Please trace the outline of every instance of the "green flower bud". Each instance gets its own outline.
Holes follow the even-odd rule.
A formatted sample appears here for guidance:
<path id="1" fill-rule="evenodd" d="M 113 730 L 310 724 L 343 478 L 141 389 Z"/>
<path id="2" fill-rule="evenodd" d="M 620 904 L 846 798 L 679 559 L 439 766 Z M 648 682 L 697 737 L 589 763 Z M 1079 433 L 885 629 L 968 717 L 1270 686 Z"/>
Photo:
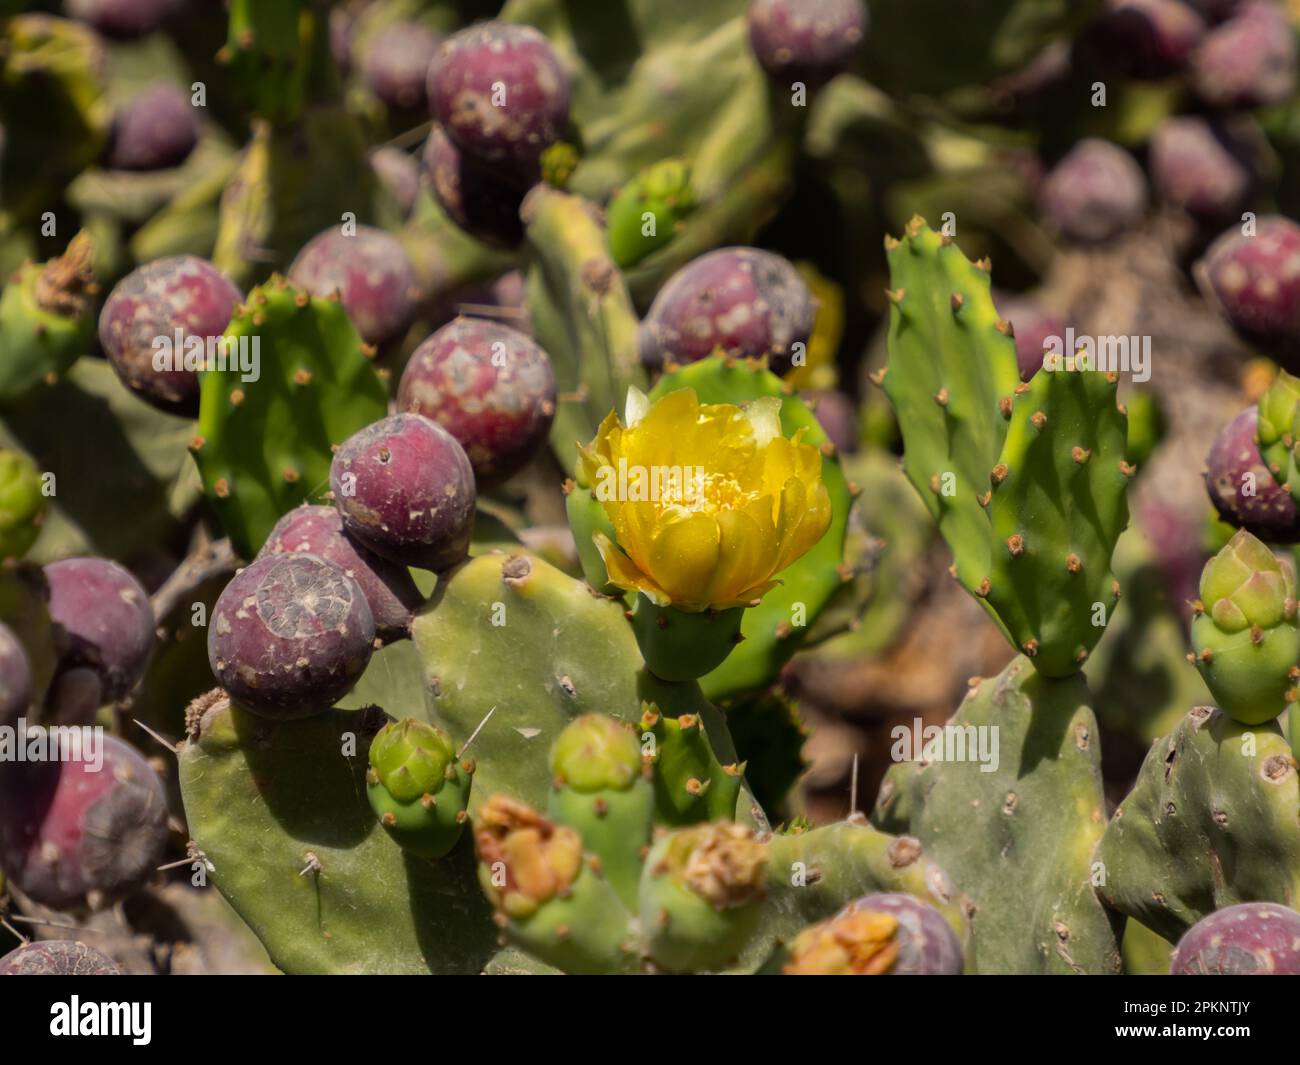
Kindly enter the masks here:
<path id="1" fill-rule="evenodd" d="M 403 849 L 432 860 L 445 856 L 458 842 L 467 816 L 466 811 L 474 766 L 470 760 L 458 764 L 452 740 L 445 732 L 423 721 L 408 719 L 386 725 L 373 739 L 370 750 L 367 794 L 371 805 L 382 826 Z"/>

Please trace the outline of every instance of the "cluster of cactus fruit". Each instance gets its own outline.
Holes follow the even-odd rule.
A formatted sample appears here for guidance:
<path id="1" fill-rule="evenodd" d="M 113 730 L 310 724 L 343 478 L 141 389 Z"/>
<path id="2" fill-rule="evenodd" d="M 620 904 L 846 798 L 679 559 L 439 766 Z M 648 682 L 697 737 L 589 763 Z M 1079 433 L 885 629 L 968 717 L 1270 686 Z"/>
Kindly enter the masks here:
<path id="1" fill-rule="evenodd" d="M 0 974 L 120 972 L 93 941 L 26 940 L 24 914 L 85 922 L 169 874 L 220 894 L 284 973 L 864 974 L 1119 973 L 1133 931 L 1167 940 L 1169 973 L 1300 972 L 1300 820 L 1300 630 L 1293 560 L 1268 546 L 1300 543 L 1300 357 L 1300 225 L 1258 206 L 1283 108 L 1295 94 L 1296 32 L 1279 4 L 1117 0 L 1054 16 L 989 1 L 973 47 L 954 50 L 932 5 L 889 0 L 628 0 L 615 18 L 601 4 L 232 1 L 215 34 L 184 26 L 184 0 L 68 0 L 65 15 L 5 14 L 0 28 L 0 261 L 14 269 L 0 299 L 0 937 Z M 952 224 L 898 219 L 871 274 L 885 319 L 862 409 L 838 386 L 839 287 L 758 242 L 821 144 L 897 135 L 923 114 L 888 102 L 920 92 L 955 118 L 930 128 L 923 199 L 970 180 L 960 119 L 1054 107 L 1096 69 L 1126 93 L 1125 118 L 1092 124 L 1034 180 L 1034 237 L 1095 256 L 1144 224 L 1154 199 L 1195 231 L 1193 278 L 1221 321 L 1279 368 L 1211 446 L 1204 485 L 1226 524 L 1189 611 L 1183 672 L 1211 695 L 1155 740 L 1121 802 L 1104 791 L 1101 739 L 1117 654 L 1105 631 L 1128 601 L 1131 488 L 1155 445 L 1150 399 L 1089 349 L 1060 349 L 1061 315 L 1034 296 L 995 294 L 989 258 L 970 259 Z M 789 667 L 866 634 L 876 652 L 893 640 L 931 529 L 952 558 L 950 572 L 1008 648 L 997 675 L 974 678 L 939 741 L 885 771 L 873 809 L 814 825 L 782 804 L 792 776 L 766 772 L 803 740 L 775 729 L 770 707 L 788 707 Z M 1142 133 L 1149 180 L 1129 147 L 1146 107 L 1165 119 Z M 121 73 L 160 62 L 181 74 L 163 82 Z M 44 422 L 89 439 L 74 452 Z"/>

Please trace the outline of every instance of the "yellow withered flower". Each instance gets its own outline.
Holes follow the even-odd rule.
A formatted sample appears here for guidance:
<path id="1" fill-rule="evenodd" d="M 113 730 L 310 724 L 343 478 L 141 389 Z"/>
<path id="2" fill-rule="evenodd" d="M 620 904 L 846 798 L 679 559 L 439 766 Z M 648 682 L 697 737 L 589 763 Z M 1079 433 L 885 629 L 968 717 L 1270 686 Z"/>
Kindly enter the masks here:
<path id="1" fill-rule="evenodd" d="M 623 421 L 611 412 L 589 446 L 579 448 L 582 475 L 614 527 L 614 541 L 599 532 L 594 537 L 613 585 L 643 593 L 653 603 L 690 612 L 750 605 L 778 583 L 773 577 L 812 548 L 828 529 L 832 514 L 830 498 L 821 478 L 821 455 L 816 447 L 801 442 L 802 430 L 791 439 L 782 436 L 779 398 L 762 398 L 746 405 L 700 404 L 695 390 L 683 387 L 651 403 L 643 393 L 631 388 Z"/>

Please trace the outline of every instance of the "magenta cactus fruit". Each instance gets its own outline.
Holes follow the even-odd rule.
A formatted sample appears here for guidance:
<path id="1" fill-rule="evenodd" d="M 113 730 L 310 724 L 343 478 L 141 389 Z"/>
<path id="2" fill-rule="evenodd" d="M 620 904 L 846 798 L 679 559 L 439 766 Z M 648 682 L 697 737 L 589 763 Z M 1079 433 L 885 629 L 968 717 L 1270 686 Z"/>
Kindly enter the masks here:
<path id="1" fill-rule="evenodd" d="M 410 216 L 418 199 L 420 184 L 420 168 L 415 159 L 405 151 L 391 146 L 382 146 L 370 154 L 371 165 L 383 186 L 391 193 L 404 217 Z"/>
<path id="2" fill-rule="evenodd" d="M 799 352 L 804 352 L 815 321 L 816 304 L 807 286 L 792 264 L 777 254 L 749 247 L 722 248 L 693 260 L 672 275 L 655 298 L 640 328 L 639 341 L 642 360 L 653 367 L 667 363 L 688 364 L 704 358 L 718 350 L 733 357 L 767 358 L 773 371 L 781 374 L 797 364 Z"/>
<path id="3" fill-rule="evenodd" d="M 332 227 L 315 236 L 298 254 L 288 272 L 289 280 L 317 297 L 326 298 L 338 294 L 349 317 L 365 342 L 377 347 L 401 338 L 411 324 L 419 297 L 414 268 L 398 239 L 383 230 L 367 226 L 355 226 L 355 232 L 345 232 L 339 227 Z"/>
<path id="4" fill-rule="evenodd" d="M 74 558 L 51 563 L 44 568 L 50 594 L 49 607 L 51 618 L 63 631 L 67 640 L 59 661 L 60 670 L 84 668 L 94 672 L 100 680 L 104 700 L 118 699 L 127 694 L 143 676 L 155 643 L 155 623 L 148 595 L 137 579 L 118 563 L 102 558 Z"/>
<path id="5" fill-rule="evenodd" d="M 180 165 L 192 152 L 199 140 L 199 123 L 189 98 L 183 91 L 168 83 L 158 83 L 144 89 L 129 99 L 115 113 L 105 154 L 105 164 L 112 169 L 139 171 L 159 170 Z"/>
<path id="6" fill-rule="evenodd" d="M 1205 297 L 1218 307 L 1236 331 L 1247 340 L 1262 347 L 1268 355 L 1283 361 L 1300 357 L 1300 225 L 1282 216 L 1263 216 L 1256 221 L 1253 234 L 1247 235 L 1235 227 L 1222 234 L 1210 247 L 1193 272 Z"/>
<path id="7" fill-rule="evenodd" d="M 459 317 L 441 328 L 416 348 L 403 373 L 397 395 L 398 410 L 427 416 L 448 431 L 464 447 L 479 486 L 501 482 L 527 463 L 548 434 L 556 409 L 556 390 L 554 374 L 547 354 L 529 337 L 503 324 L 485 319 Z"/>
<path id="8" fill-rule="evenodd" d="M 13 725 L 24 715 L 30 704 L 33 696 L 31 666 L 26 652 L 21 642 L 9 626 L 0 621 L 0 727 Z"/>
<path id="9" fill-rule="evenodd" d="M 1090 43 L 1107 65 L 1129 76 L 1141 79 L 1162 79 L 1177 73 L 1184 68 L 1192 52 L 1206 34 L 1205 23 L 1199 14 L 1180 0 L 1110 0 L 1107 10 L 1101 14 L 1089 29 Z"/>
<path id="10" fill-rule="evenodd" d="M 818 88 L 849 67 L 867 31 L 869 14 L 862 0 L 752 0 L 747 13 L 750 45 L 759 63 L 772 80 L 785 87 L 799 81 L 811 88 Z"/>
<path id="11" fill-rule="evenodd" d="M 813 411 L 818 422 L 837 451 L 847 453 L 855 452 L 858 448 L 858 430 L 857 411 L 853 399 L 842 391 L 828 389 L 802 393 L 802 397 Z"/>
<path id="12" fill-rule="evenodd" d="M 367 87 L 389 108 L 397 112 L 423 111 L 427 109 L 427 77 L 430 65 L 443 39 L 442 35 L 419 23 L 398 21 L 377 32 L 367 45 L 362 63 L 362 72 Z"/>
<path id="13" fill-rule="evenodd" d="M 375 624 L 360 584 L 335 563 L 309 553 L 265 554 L 236 574 L 219 596 L 210 620 L 208 642 L 209 662 L 217 680 L 233 698 L 262 716 L 280 719 L 300 718 L 327 710 L 352 688 L 371 658 L 375 635 Z"/>
<path id="14" fill-rule="evenodd" d="M 180 6 L 180 0 L 65 0 L 64 8 L 67 15 L 87 23 L 104 36 L 117 39 L 130 39 L 145 36 L 158 30 Z"/>
<path id="15" fill-rule="evenodd" d="M 524 231 L 520 211 L 524 194 L 523 190 L 502 180 L 485 165 L 477 163 L 453 143 L 440 128 L 434 128 L 426 141 L 422 161 L 424 170 L 434 198 L 454 223 L 475 238 L 497 247 L 514 248 L 522 241 Z"/>
<path id="16" fill-rule="evenodd" d="M 871 894 L 852 901 L 832 917 L 808 928 L 792 941 L 782 971 L 787 975 L 961 975 L 964 968 L 964 953 L 957 935 L 938 909 L 906 893 Z"/>
<path id="17" fill-rule="evenodd" d="M 1205 479 L 1208 493 L 1223 520 L 1236 527 L 1245 529 L 1265 541 L 1277 543 L 1300 543 L 1300 514 L 1290 493 L 1271 474 L 1260 453 L 1257 442 L 1258 408 L 1252 405 L 1232 420 L 1215 439 L 1206 460 Z"/>
<path id="18" fill-rule="evenodd" d="M 1042 368 L 1044 351 L 1049 338 L 1060 338 L 1062 343 L 1065 333 L 1065 326 L 1059 316 L 1044 307 L 1031 296 L 999 296 L 996 301 L 1003 318 L 1011 324 L 1016 345 L 1017 359 L 1021 380 L 1027 382 Z"/>
<path id="19" fill-rule="evenodd" d="M 1208 34 L 1192 56 L 1190 66 L 1194 91 L 1209 106 L 1221 109 L 1248 109 L 1282 103 L 1295 94 L 1297 75 L 1297 46 L 1295 34 L 1280 6 L 1266 0 L 1252 0 Z"/>
<path id="20" fill-rule="evenodd" d="M 60 759 L 12 767 L 0 781 L 0 865 L 15 886 L 38 903 L 57 909 L 98 909 L 130 894 L 149 880 L 163 852 L 168 833 L 166 796 L 161 780 L 146 760 L 132 747 L 112 735 L 96 734 L 75 751 L 60 748 Z"/>
<path id="21" fill-rule="evenodd" d="M 1249 902 L 1226 907 L 1210 914 L 1191 927 L 1179 941 L 1171 959 L 1170 975 L 1300 975 L 1300 913 L 1281 905 L 1268 902 Z"/>
<path id="22" fill-rule="evenodd" d="M 137 268 L 114 287 L 103 306 L 98 325 L 100 342 L 120 379 L 133 391 L 159 408 L 185 414 L 197 414 L 199 387 L 198 365 L 214 350 L 242 296 L 230 280 L 206 260 L 189 254 L 161 258 Z M 170 358 L 158 360 L 160 352 Z"/>
<path id="23" fill-rule="evenodd" d="M 441 571 L 465 559 L 472 534 L 476 494 L 473 470 L 462 446 L 444 429 L 420 414 L 397 414 L 376 422 L 353 435 L 338 448 L 331 467 L 330 486 L 346 532 L 373 551 L 400 564 Z"/>
<path id="24" fill-rule="evenodd" d="M 1067 239 L 1082 243 L 1098 243 L 1107 241 L 1140 222 L 1146 212 L 1148 201 L 1146 182 L 1141 169 L 1131 155 L 1112 143 L 1089 137 L 1079 142 L 1047 175 L 1040 191 L 1040 209 L 1045 221 Z"/>
<path id="25" fill-rule="evenodd" d="M 122 975 L 122 970 L 111 958 L 100 951 L 83 943 L 69 940 L 46 940 L 25 944 L 0 958 L 0 976 L 17 975 L 93 976 Z"/>
<path id="26" fill-rule="evenodd" d="M 454 34 L 441 44 L 428 71 L 428 95 L 433 114 L 459 148 L 479 161 L 491 166 L 508 179 L 530 186 L 538 179 L 541 153 L 561 136 L 569 119 L 569 77 L 545 36 L 534 28 L 492 21 L 473 26 Z"/>
<path id="27" fill-rule="evenodd" d="M 341 517 L 335 507 L 303 504 L 283 516 L 273 529 L 259 554 L 259 558 L 275 554 L 302 553 L 314 555 L 340 566 L 359 586 L 369 607 L 376 633 L 382 640 L 394 639 L 406 634 L 414 611 L 421 605 L 423 598 L 407 570 L 369 551 L 344 533 Z"/>
<path id="28" fill-rule="evenodd" d="M 1182 208 L 1195 217 L 1219 220 L 1234 214 L 1245 204 L 1254 187 L 1256 178 L 1253 163 L 1260 145 L 1258 129 L 1250 136 L 1248 126 L 1211 121 L 1195 116 L 1176 116 L 1165 121 L 1152 136 L 1149 148 L 1149 171 L 1157 197 L 1165 203 Z"/>

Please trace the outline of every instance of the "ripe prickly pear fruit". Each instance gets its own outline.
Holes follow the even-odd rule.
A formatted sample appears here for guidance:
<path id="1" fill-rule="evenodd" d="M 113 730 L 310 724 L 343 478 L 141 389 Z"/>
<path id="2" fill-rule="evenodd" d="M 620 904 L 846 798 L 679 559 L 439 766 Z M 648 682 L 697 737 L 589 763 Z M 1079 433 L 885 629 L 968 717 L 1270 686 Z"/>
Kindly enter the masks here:
<path id="1" fill-rule="evenodd" d="M 1179 941 L 1171 959 L 1170 975 L 1300 975 L 1300 912 L 1271 902 L 1249 902 L 1226 907 L 1209 914 L 1190 928 Z"/>
<path id="2" fill-rule="evenodd" d="M 1297 622 L 1295 576 L 1289 560 L 1277 558 L 1259 539 L 1242 529 L 1203 569 L 1191 632 L 1196 665 L 1222 710 L 1245 724 L 1260 724 L 1274 719 L 1285 709 L 1300 675 L 1300 626 Z"/>
<path id="3" fill-rule="evenodd" d="M 370 154 L 370 162 L 381 184 L 391 193 L 399 208 L 403 218 L 410 217 L 418 198 L 420 185 L 420 172 L 418 163 L 406 152 L 393 146 L 381 146 Z"/>
<path id="4" fill-rule="evenodd" d="M 145 88 L 125 102 L 115 113 L 105 153 L 105 165 L 112 169 L 135 171 L 153 171 L 179 166 L 193 151 L 199 140 L 199 125 L 189 98 L 183 91 L 168 83 L 159 83 Z"/>
<path id="5" fill-rule="evenodd" d="M 798 352 L 805 352 L 817 309 L 808 287 L 793 265 L 777 254 L 752 248 L 722 248 L 693 260 L 672 275 L 655 298 L 639 330 L 641 358 L 649 365 L 693 363 L 719 350 L 732 357 L 767 358 L 774 373 L 789 371 Z"/>
<path id="6" fill-rule="evenodd" d="M 59 660 L 59 672 L 82 668 L 93 672 L 100 681 L 102 700 L 116 700 L 128 694 L 144 674 L 155 644 L 155 623 L 148 595 L 135 576 L 114 561 L 98 558 L 72 558 L 49 564 L 43 568 L 50 592 L 49 609 L 51 618 L 63 631 L 67 639 Z"/>
<path id="7" fill-rule="evenodd" d="M 849 903 L 842 913 L 886 915 L 894 918 L 898 924 L 893 938 L 897 948 L 897 955 L 889 970 L 890 975 L 960 975 L 964 968 L 964 954 L 961 942 L 950 924 L 936 908 L 912 895 L 904 893 L 877 893 L 868 895 Z"/>
<path id="8" fill-rule="evenodd" d="M 760 65 L 774 82 L 788 88 L 800 81 L 812 90 L 818 88 L 849 67 L 867 31 L 868 15 L 862 0 L 752 0 L 747 13 L 750 45 Z"/>
<path id="9" fill-rule="evenodd" d="M 547 812 L 553 820 L 579 831 L 585 849 L 599 858 L 604 874 L 627 907 L 634 908 L 644 852 L 648 844 L 654 811 L 654 794 L 637 735 L 630 724 L 604 714 L 585 714 L 574 719 L 559 735 L 549 751 L 552 783 Z"/>
<path id="10" fill-rule="evenodd" d="M 504 481 L 527 463 L 547 437 L 556 411 L 556 384 L 549 357 L 531 338 L 505 325 L 487 319 L 458 317 L 432 334 L 412 354 L 403 373 L 397 395 L 397 410 L 425 416 L 449 432 L 462 446 L 470 462 L 478 485 L 483 487 Z"/>
<path id="11" fill-rule="evenodd" d="M 105 37 L 124 40 L 142 37 L 157 31 L 178 9 L 180 0 L 63 0 L 67 16 L 86 22 Z"/>
<path id="12" fill-rule="evenodd" d="M 554 824 L 523 803 L 500 795 L 491 797 L 475 815 L 475 835 L 480 883 L 508 937 L 542 960 L 571 974 L 617 972 L 631 966 L 629 916 L 600 870 L 600 863 L 584 856 L 581 835 L 571 827 Z"/>
<path id="13" fill-rule="evenodd" d="M 801 397 L 815 415 L 819 424 L 839 454 L 852 454 L 859 449 L 859 433 L 857 409 L 853 399 L 846 393 L 838 390 L 826 389 L 800 393 Z"/>
<path id="14" fill-rule="evenodd" d="M 1203 18 L 1180 0 L 1110 0 L 1108 10 L 1101 14 L 1089 29 L 1088 38 L 1101 60 L 1109 67 L 1131 77 L 1152 80 L 1167 78 L 1182 70 L 1193 50 L 1203 40 L 1206 30 Z"/>
<path id="15" fill-rule="evenodd" d="M 0 976 L 17 975 L 95 976 L 110 975 L 122 975 L 122 971 L 115 961 L 100 951 L 83 943 L 69 940 L 47 940 L 29 943 L 14 950 L 0 958 Z"/>
<path id="16" fill-rule="evenodd" d="M 501 178 L 527 188 L 539 179 L 541 153 L 562 135 L 569 119 L 569 77 L 544 35 L 532 27 L 491 21 L 464 29 L 442 43 L 428 68 L 428 97 L 434 117 L 461 150 L 495 170 Z"/>
<path id="17" fill-rule="evenodd" d="M 346 532 L 374 552 L 397 563 L 441 572 L 466 558 L 473 528 L 476 494 L 473 469 L 462 447 L 449 432 L 423 416 L 399 413 L 379 421 L 354 434 L 339 447 L 331 464 L 330 485 Z"/>
<path id="18" fill-rule="evenodd" d="M 57 909 L 100 908 L 124 897 L 148 881 L 161 856 L 168 834 L 166 796 L 159 776 L 139 753 L 115 736 L 105 735 L 85 743 L 79 753 L 61 748 L 61 760 L 9 766 L 0 781 L 0 863 L 13 885 L 40 904 Z"/>
<path id="19" fill-rule="evenodd" d="M 1300 259 L 1300 225 L 1281 215 L 1259 217 L 1253 235 L 1243 234 L 1237 226 L 1227 230 L 1210 247 L 1193 272 L 1206 299 L 1216 305 L 1239 334 L 1285 364 L 1300 359 Z"/>
<path id="20" fill-rule="evenodd" d="M 1194 91 L 1210 107 L 1222 109 L 1250 109 L 1282 103 L 1294 95 L 1297 78 L 1297 46 L 1295 34 L 1280 6 L 1267 0 L 1256 0 L 1244 6 L 1229 19 L 1210 31 L 1190 59 L 1191 78 Z"/>
<path id="21" fill-rule="evenodd" d="M 31 666 L 25 648 L 9 626 L 0 621 L 0 727 L 14 726 L 19 718 L 24 716 L 30 705 L 33 697 Z"/>
<path id="22" fill-rule="evenodd" d="M 214 342 L 223 335 L 242 296 L 231 281 L 206 260 L 189 254 L 162 258 L 137 268 L 112 288 L 99 317 L 99 339 L 115 371 L 126 386 L 155 406 L 180 414 L 198 413 L 199 371 L 209 350 L 215 355 Z M 155 366 L 155 358 L 164 339 L 174 361 Z"/>
<path id="23" fill-rule="evenodd" d="M 331 226 L 306 244 L 289 267 L 288 279 L 315 297 L 326 299 L 337 293 L 350 319 L 365 342 L 378 347 L 401 338 L 412 323 L 419 297 L 418 286 L 413 265 L 398 239 L 383 230 L 368 226 L 357 226 L 354 233 L 345 233 L 342 228 Z"/>
<path id="24" fill-rule="evenodd" d="M 1240 122 L 1211 121 L 1195 116 L 1176 116 L 1165 121 L 1152 136 L 1149 148 L 1149 171 L 1157 197 L 1164 202 L 1181 208 L 1198 219 L 1221 219 L 1235 215 L 1246 202 L 1256 182 L 1254 163 L 1261 153 L 1260 132 L 1245 115 Z"/>
<path id="25" fill-rule="evenodd" d="M 403 850 L 433 861 L 448 854 L 459 840 L 468 817 L 466 812 L 475 764 L 469 760 L 458 762 L 452 740 L 442 729 L 413 718 L 387 724 L 371 741 L 366 791 L 371 806 L 384 829 Z"/>
<path id="26" fill-rule="evenodd" d="M 208 658 L 214 675 L 231 697 L 257 713 L 270 718 L 291 719 L 326 711 L 352 688 L 370 660 L 376 631 L 362 587 L 337 564 L 311 554 L 290 553 L 265 555 L 237 573 L 220 594 L 209 623 Z"/>
<path id="27" fill-rule="evenodd" d="M 419 23 L 400 21 L 388 26 L 376 33 L 367 46 L 362 63 L 362 74 L 367 87 L 391 110 L 399 113 L 424 112 L 428 109 L 426 83 L 429 67 L 444 36 Z"/>
<path id="28" fill-rule="evenodd" d="M 276 554 L 304 553 L 318 556 L 341 567 L 360 587 L 369 607 L 377 635 L 384 640 L 397 639 L 407 634 L 413 613 L 423 603 L 423 597 L 407 569 L 376 555 L 346 535 L 340 515 L 334 507 L 304 504 L 284 515 L 272 530 L 258 557 Z"/>
<path id="29" fill-rule="evenodd" d="M 1107 241 L 1140 222 L 1146 212 L 1148 200 L 1145 178 L 1136 161 L 1124 150 L 1109 142 L 1088 137 L 1080 142 L 1047 174 L 1040 191 L 1040 208 L 1045 222 L 1067 239 L 1082 243 L 1099 243 Z"/>
<path id="30" fill-rule="evenodd" d="M 606 211 L 606 222 L 611 253 L 617 265 L 625 269 L 634 265 L 658 248 L 668 243 L 682 228 L 686 217 L 695 205 L 690 183 L 691 173 L 689 163 L 681 159 L 667 159 L 652 165 L 637 175 L 613 196 Z"/>
<path id="31" fill-rule="evenodd" d="M 681 829 L 666 834 L 655 843 L 646 859 L 639 891 L 639 914 L 650 957 L 661 969 L 672 971 L 718 970 L 734 960 L 757 927 L 767 862 L 766 849 L 748 826 L 722 822 Z"/>
<path id="32" fill-rule="evenodd" d="M 44 519 L 46 505 L 40 473 L 29 456 L 17 450 L 0 448 L 0 560 L 21 558 L 33 544 L 38 536 Z"/>
<path id="33" fill-rule="evenodd" d="M 524 191 L 502 180 L 485 165 L 476 162 L 453 143 L 440 128 L 434 127 L 426 140 L 422 158 L 422 165 L 434 198 L 452 221 L 468 234 L 487 244 L 508 249 L 517 247 L 523 239 L 524 229 L 520 214 Z"/>
<path id="34" fill-rule="evenodd" d="M 1233 419 L 1216 438 L 1206 459 L 1205 479 L 1209 496 L 1224 521 L 1236 527 L 1243 528 L 1265 541 L 1277 543 L 1292 543 L 1300 541 L 1300 514 L 1290 494 L 1268 470 L 1257 444 L 1258 408 L 1252 406 Z"/>

